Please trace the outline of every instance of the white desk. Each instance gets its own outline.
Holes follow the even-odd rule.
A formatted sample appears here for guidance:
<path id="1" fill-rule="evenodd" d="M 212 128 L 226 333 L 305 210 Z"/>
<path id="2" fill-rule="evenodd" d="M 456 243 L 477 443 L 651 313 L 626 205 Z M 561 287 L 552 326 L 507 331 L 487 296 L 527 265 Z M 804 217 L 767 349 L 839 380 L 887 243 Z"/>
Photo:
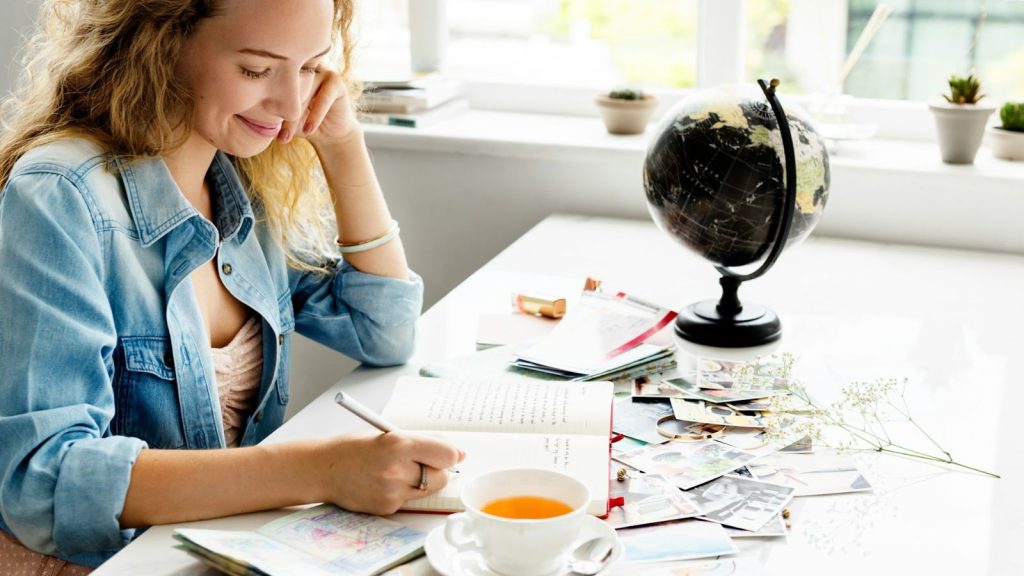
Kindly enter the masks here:
<path id="1" fill-rule="evenodd" d="M 856 574 L 1024 574 L 1024 434 L 1020 413 L 1024 412 L 1024 365 L 1013 364 L 1024 358 L 1024 303 L 1024 257 L 814 238 L 782 256 L 772 272 L 742 288 L 740 298 L 770 305 L 782 318 L 784 333 L 781 349 L 801 355 L 797 370 L 813 393 L 823 395 L 852 380 L 885 376 L 910 377 L 907 399 L 916 417 L 958 460 L 1003 474 L 1000 480 L 887 456 L 869 456 L 867 473 L 877 488 L 871 493 L 803 498 L 794 501 L 791 534 L 784 539 L 737 539 L 743 564 L 757 573 L 785 575 Z M 679 248 L 647 222 L 557 216 L 546 219 L 428 311 L 421 319 L 417 354 L 407 367 L 355 371 L 285 424 L 269 441 L 329 435 L 366 426 L 333 404 L 334 391 L 343 387 L 376 409 L 382 407 L 398 374 L 414 374 L 424 362 L 471 352 L 479 313 L 507 311 L 510 290 L 518 288 L 557 290 L 569 295 L 580 289 L 584 275 L 602 279 L 609 288 L 622 289 L 677 308 L 699 299 L 718 297 L 717 275 L 709 265 Z M 172 547 L 171 525 L 151 529 L 96 572 L 96 576 L 139 574 L 192 575 L 214 573 Z M 275 511 L 189 524 L 193 528 L 252 529 L 288 511 Z M 443 521 L 435 515 L 401 515 L 422 529 Z M 639 574 L 663 565 L 622 565 L 616 574 Z"/>

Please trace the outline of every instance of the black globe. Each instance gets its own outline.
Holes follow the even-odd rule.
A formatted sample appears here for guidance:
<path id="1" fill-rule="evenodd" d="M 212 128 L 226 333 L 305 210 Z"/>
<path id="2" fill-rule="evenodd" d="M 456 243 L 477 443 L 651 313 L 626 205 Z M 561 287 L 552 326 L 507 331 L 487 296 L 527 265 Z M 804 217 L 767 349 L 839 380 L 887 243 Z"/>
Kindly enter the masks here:
<path id="1" fill-rule="evenodd" d="M 699 92 L 683 100 L 668 113 L 650 142 L 644 165 L 644 185 L 649 209 L 656 224 L 684 246 L 717 266 L 741 266 L 754 263 L 765 257 L 773 242 L 773 233 L 785 207 L 786 189 L 784 176 L 785 156 L 778 122 L 764 94 L 752 86 L 719 88 Z M 827 200 L 830 180 L 829 159 L 822 140 L 803 112 L 788 103 L 785 110 L 792 136 L 796 161 L 796 202 L 786 246 L 792 246 L 805 238 L 818 222 Z"/>

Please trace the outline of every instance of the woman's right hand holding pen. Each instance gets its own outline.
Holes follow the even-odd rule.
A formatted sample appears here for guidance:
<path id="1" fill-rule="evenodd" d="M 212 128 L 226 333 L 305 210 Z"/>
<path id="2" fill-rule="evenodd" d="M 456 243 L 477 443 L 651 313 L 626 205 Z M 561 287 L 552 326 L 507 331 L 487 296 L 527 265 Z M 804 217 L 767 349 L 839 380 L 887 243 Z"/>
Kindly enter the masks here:
<path id="1" fill-rule="evenodd" d="M 318 441 L 316 465 L 319 469 L 314 476 L 321 485 L 322 495 L 319 500 L 333 503 L 348 510 L 381 515 L 392 515 L 407 501 L 432 495 L 444 488 L 449 479 L 449 469 L 462 461 L 465 455 L 462 451 L 438 439 L 399 431 L 386 432 L 366 431 Z M 421 490 L 421 479 L 426 479 Z"/>

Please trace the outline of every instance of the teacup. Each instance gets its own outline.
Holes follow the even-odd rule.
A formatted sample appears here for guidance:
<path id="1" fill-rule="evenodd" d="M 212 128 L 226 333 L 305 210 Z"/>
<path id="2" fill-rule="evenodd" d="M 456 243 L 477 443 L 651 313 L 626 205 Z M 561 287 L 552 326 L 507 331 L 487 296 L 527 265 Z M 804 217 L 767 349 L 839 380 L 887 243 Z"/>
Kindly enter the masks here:
<path id="1" fill-rule="evenodd" d="M 466 511 L 448 517 L 445 527 L 445 539 L 460 552 L 473 551 L 478 553 L 491 570 L 504 574 L 520 576 L 538 576 L 551 573 L 564 566 L 584 524 L 590 497 L 587 487 L 572 477 L 558 472 L 536 469 L 507 469 L 482 475 L 466 482 L 460 497 Z"/>

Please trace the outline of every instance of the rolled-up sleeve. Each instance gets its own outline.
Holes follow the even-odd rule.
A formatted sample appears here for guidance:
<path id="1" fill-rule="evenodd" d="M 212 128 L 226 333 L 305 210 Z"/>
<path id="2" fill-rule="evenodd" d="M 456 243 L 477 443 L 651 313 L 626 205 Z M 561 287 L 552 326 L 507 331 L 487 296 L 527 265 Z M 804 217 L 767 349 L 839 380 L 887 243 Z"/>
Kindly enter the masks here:
<path id="1" fill-rule="evenodd" d="M 119 522 L 134 462 L 145 443 L 139 439 L 110 436 L 110 425 L 115 410 L 112 355 L 117 341 L 113 318 L 102 280 L 104 261 L 94 220 L 80 191 L 63 175 L 50 173 L 26 173 L 10 178 L 0 198 L 0 260 L 5 270 L 0 276 L 0 441 L 0 509 L 4 523 L 24 545 L 41 552 L 64 557 L 120 549 L 133 532 L 120 529 Z"/>
<path id="2" fill-rule="evenodd" d="M 377 366 L 397 365 L 406 362 L 414 351 L 416 322 L 421 312 L 423 299 L 423 281 L 418 275 L 410 270 L 408 279 L 398 279 L 363 273 L 339 258 L 331 274 L 289 270 L 296 329 L 299 333 L 364 363 Z"/>

